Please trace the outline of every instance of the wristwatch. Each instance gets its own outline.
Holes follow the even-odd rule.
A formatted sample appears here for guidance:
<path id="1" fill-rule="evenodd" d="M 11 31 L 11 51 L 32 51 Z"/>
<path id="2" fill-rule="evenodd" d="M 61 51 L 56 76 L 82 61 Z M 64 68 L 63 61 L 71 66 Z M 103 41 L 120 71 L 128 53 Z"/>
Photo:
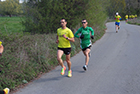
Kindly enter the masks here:
<path id="1" fill-rule="evenodd" d="M 65 38 L 68 39 L 68 38 L 69 37 Z"/>

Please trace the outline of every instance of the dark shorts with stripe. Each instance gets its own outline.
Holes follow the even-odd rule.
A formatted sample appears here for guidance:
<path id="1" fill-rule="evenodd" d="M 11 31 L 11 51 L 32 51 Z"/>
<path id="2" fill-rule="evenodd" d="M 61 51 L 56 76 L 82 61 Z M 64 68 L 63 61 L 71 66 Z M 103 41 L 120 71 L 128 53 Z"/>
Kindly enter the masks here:
<path id="1" fill-rule="evenodd" d="M 84 50 L 89 49 L 91 48 L 91 45 L 83 49 L 82 50 L 82 51 L 86 51 Z"/>

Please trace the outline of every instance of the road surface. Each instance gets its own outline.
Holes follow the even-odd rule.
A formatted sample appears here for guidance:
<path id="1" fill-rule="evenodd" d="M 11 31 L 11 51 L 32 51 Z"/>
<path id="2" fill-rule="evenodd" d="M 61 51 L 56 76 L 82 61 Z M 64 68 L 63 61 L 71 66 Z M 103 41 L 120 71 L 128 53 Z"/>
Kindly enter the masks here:
<path id="1" fill-rule="evenodd" d="M 85 58 L 81 51 L 80 53 L 71 58 L 72 64 L 72 68 L 73 74 L 72 78 L 68 78 L 67 75 L 67 71 L 66 69 L 66 74 L 63 76 L 60 75 L 61 67 L 59 66 L 50 72 L 45 74 L 39 79 L 34 81 L 25 87 L 21 89 L 15 93 L 13 94 L 140 94 L 140 26 L 130 25 L 131 24 L 126 24 L 122 21 L 120 25 L 121 27 L 118 33 L 115 32 L 115 29 L 114 22 L 111 22 L 106 24 L 107 28 L 105 35 L 99 40 L 94 43 L 92 47 L 90 60 L 89 63 L 88 69 L 86 72 L 81 68 L 84 64 Z"/>

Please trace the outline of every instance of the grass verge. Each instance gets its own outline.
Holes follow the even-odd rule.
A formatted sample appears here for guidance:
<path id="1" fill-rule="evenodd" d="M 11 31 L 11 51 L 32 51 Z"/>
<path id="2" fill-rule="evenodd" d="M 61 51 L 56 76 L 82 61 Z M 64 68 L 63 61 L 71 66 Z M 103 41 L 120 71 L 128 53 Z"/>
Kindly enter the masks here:
<path id="1" fill-rule="evenodd" d="M 137 18 L 128 20 L 128 22 L 129 24 L 140 25 L 140 17 Z"/>

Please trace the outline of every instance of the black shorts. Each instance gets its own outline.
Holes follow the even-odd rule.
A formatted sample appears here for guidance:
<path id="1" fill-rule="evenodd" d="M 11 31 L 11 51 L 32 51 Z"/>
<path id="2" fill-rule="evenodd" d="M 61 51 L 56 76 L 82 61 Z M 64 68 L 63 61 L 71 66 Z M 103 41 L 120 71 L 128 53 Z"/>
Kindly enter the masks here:
<path id="1" fill-rule="evenodd" d="M 83 49 L 81 50 L 84 51 L 87 49 L 90 49 L 91 48 L 91 44 L 90 46 Z"/>
<path id="2" fill-rule="evenodd" d="M 69 55 L 71 52 L 71 48 L 59 48 L 58 46 L 58 50 L 62 50 L 63 51 L 65 55 Z"/>

